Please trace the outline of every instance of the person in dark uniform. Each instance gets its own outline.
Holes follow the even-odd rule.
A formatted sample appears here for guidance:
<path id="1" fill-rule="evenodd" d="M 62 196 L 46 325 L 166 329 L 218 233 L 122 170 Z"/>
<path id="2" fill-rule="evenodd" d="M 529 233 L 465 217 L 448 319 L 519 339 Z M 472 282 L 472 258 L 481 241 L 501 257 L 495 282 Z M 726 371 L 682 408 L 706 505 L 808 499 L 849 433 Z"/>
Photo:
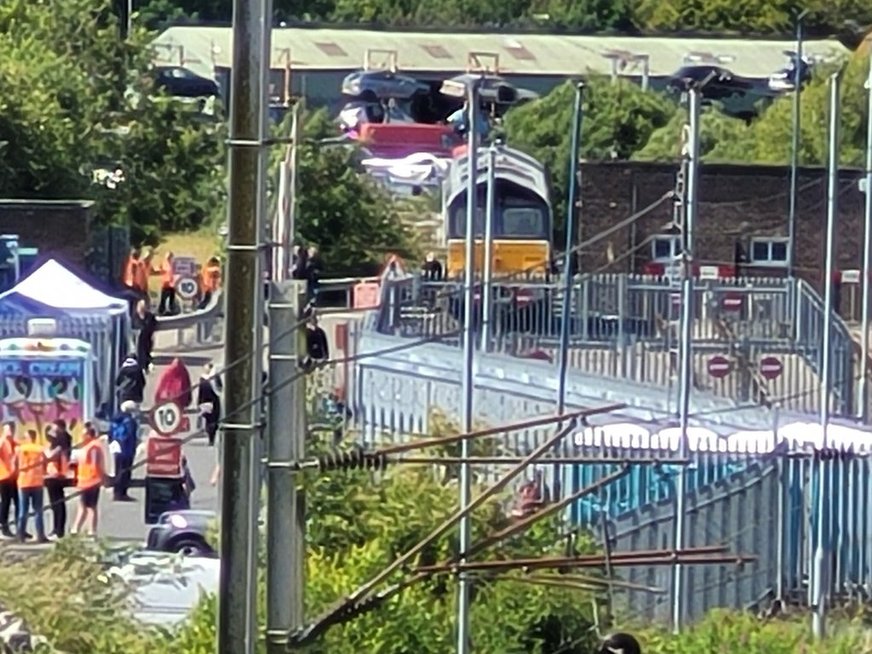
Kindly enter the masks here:
<path id="1" fill-rule="evenodd" d="M 319 325 L 316 316 L 311 316 L 307 324 L 306 335 L 306 341 L 307 353 L 302 366 L 307 370 L 325 362 L 329 359 L 329 348 L 326 333 Z"/>
<path id="2" fill-rule="evenodd" d="M 197 388 L 197 405 L 203 418 L 209 445 L 214 446 L 221 413 L 221 401 L 214 382 L 214 371 L 210 363 L 201 376 Z"/>
<path id="3" fill-rule="evenodd" d="M 323 271 L 323 263 L 317 247 L 315 245 L 308 248 L 303 277 L 307 283 L 307 300 L 314 306 L 316 303 L 320 278 Z"/>
<path id="4" fill-rule="evenodd" d="M 441 281 L 443 277 L 443 266 L 436 258 L 434 252 L 428 252 L 426 256 L 425 261 L 422 266 L 422 276 L 425 281 Z"/>
<path id="5" fill-rule="evenodd" d="M 133 318 L 133 328 L 138 331 L 136 339 L 136 359 L 141 365 L 144 371 L 149 371 L 152 364 L 152 353 L 154 341 L 154 334 L 156 333 L 158 325 L 156 317 L 148 308 L 145 300 L 140 300 L 136 306 Z"/>
<path id="6" fill-rule="evenodd" d="M 291 278 L 300 280 L 305 279 L 305 275 L 308 261 L 308 253 L 306 249 L 299 244 L 295 244 L 292 251 L 291 272 Z"/>

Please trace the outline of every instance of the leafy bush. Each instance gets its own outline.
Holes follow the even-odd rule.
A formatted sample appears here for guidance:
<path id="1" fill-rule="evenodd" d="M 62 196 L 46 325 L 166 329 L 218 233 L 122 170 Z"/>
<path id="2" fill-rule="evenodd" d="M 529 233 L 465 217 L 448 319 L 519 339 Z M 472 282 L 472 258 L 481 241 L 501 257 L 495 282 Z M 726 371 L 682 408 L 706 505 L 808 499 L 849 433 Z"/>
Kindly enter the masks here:
<path id="1" fill-rule="evenodd" d="M 24 618 L 33 633 L 43 636 L 59 651 L 68 654 L 172 654 L 173 640 L 171 634 L 137 625 L 120 610 L 126 600 L 127 588 L 106 576 L 103 567 L 96 562 L 100 557 L 100 549 L 75 538 L 59 542 L 56 548 L 44 554 L 22 557 L 18 562 L 4 563 L 0 581 L 0 603 Z"/>
<path id="2" fill-rule="evenodd" d="M 649 629 L 638 631 L 644 654 L 869 654 L 872 650 L 872 636 L 853 621 L 833 621 L 829 628 L 834 632 L 825 642 L 815 642 L 810 631 L 808 618 L 804 616 L 781 620 L 761 621 L 751 614 L 727 611 L 713 611 L 701 622 L 692 626 L 678 636 L 662 630 Z"/>

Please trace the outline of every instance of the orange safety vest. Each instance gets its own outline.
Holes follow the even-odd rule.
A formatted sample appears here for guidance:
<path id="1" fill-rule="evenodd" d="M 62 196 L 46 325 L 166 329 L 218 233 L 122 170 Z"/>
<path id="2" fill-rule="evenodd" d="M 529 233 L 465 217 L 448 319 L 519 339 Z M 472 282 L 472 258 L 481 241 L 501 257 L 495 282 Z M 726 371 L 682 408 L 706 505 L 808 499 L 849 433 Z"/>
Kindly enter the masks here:
<path id="1" fill-rule="evenodd" d="M 55 456 L 47 461 L 46 472 L 46 476 L 52 478 L 67 478 L 69 474 L 69 460 L 62 450 Z"/>
<path id="2" fill-rule="evenodd" d="M 172 288 L 174 284 L 174 280 L 173 267 L 171 262 L 164 262 L 161 269 L 162 283 L 163 288 Z"/>
<path id="3" fill-rule="evenodd" d="M 19 446 L 18 451 L 18 457 L 19 467 L 17 480 L 19 489 L 43 488 L 45 476 L 46 471 L 44 449 L 36 443 L 28 442 Z"/>
<path id="4" fill-rule="evenodd" d="M 14 461 L 16 446 L 15 441 L 1 436 L 2 440 L 0 440 L 0 482 L 11 480 L 14 476 Z"/>
<path id="5" fill-rule="evenodd" d="M 125 285 L 134 288 L 143 292 L 147 292 L 148 286 L 148 264 L 142 260 L 136 260 L 128 258 L 125 268 L 123 281 Z"/>
<path id="6" fill-rule="evenodd" d="M 14 440 L 1 436 L 2 440 L 0 440 L 0 481 L 8 481 L 15 478 L 15 451 L 17 447 Z"/>
<path id="7" fill-rule="evenodd" d="M 220 286 L 220 267 L 213 265 L 204 267 L 201 273 L 201 286 L 204 292 L 208 291 L 213 292 L 217 291 Z"/>
<path id="8" fill-rule="evenodd" d="M 82 445 L 78 459 L 77 466 L 77 478 L 76 487 L 79 489 L 89 489 L 102 484 L 102 468 L 100 461 L 102 454 L 100 443 L 96 439 Z"/>
<path id="9" fill-rule="evenodd" d="M 133 286 L 142 292 L 148 292 L 148 279 L 149 263 L 145 261 L 141 260 L 134 265 L 132 273 L 133 275 Z"/>

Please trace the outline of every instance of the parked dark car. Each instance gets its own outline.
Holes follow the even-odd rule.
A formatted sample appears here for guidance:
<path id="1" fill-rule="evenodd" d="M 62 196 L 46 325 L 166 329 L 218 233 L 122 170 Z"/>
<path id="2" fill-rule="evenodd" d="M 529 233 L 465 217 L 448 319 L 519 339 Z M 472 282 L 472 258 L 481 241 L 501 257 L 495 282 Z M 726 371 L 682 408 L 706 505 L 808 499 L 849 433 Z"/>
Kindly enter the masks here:
<path id="1" fill-rule="evenodd" d="M 668 91 L 681 92 L 685 87 L 685 80 L 691 80 L 698 83 L 708 80 L 703 89 L 704 98 L 712 100 L 724 100 L 737 95 L 742 95 L 755 89 L 756 85 L 753 80 L 747 79 L 736 75 L 723 67 L 712 65 L 689 65 L 681 68 L 672 75 L 667 84 Z"/>
<path id="2" fill-rule="evenodd" d="M 216 81 L 200 76 L 185 68 L 178 66 L 171 67 L 156 67 L 154 71 L 155 77 L 155 85 L 166 90 L 169 95 L 184 98 L 202 98 L 220 95 L 219 87 Z"/>
<path id="3" fill-rule="evenodd" d="M 217 518 L 216 514 L 211 511 L 193 510 L 182 510 L 163 513 L 159 518 L 157 523 L 149 530 L 145 548 L 149 550 L 176 553 L 180 553 L 190 556 L 216 556 L 215 550 L 208 541 L 207 532 L 210 526 Z"/>

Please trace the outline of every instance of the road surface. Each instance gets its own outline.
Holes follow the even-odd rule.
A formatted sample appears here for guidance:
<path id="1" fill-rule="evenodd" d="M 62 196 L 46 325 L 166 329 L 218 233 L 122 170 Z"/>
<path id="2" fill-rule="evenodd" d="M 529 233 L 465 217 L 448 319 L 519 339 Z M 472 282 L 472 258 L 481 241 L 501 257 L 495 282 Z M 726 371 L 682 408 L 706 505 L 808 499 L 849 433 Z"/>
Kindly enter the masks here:
<path id="1" fill-rule="evenodd" d="M 113 502 L 111 489 L 105 490 L 101 502 L 99 534 L 103 537 L 114 540 L 133 541 L 143 541 L 149 528 L 144 523 L 144 488 L 136 483 L 129 493 L 136 502 Z M 217 461 L 217 450 L 209 446 L 205 435 L 194 438 L 184 446 L 196 487 L 192 497 L 192 508 L 217 511 L 218 505 L 218 489 L 209 482 Z M 156 364 L 152 373 L 148 376 L 145 396 L 144 409 L 150 409 L 157 381 L 161 373 L 175 356 L 180 356 L 186 364 L 195 386 L 206 362 L 213 362 L 216 368 L 220 368 L 224 349 L 200 350 L 191 354 L 161 349 L 162 343 L 158 338 L 155 354 Z M 188 412 L 192 430 L 198 429 L 196 412 Z M 144 476 L 144 466 L 134 472 L 134 480 L 142 480 Z M 187 437 L 189 433 L 182 433 L 181 438 Z"/>

